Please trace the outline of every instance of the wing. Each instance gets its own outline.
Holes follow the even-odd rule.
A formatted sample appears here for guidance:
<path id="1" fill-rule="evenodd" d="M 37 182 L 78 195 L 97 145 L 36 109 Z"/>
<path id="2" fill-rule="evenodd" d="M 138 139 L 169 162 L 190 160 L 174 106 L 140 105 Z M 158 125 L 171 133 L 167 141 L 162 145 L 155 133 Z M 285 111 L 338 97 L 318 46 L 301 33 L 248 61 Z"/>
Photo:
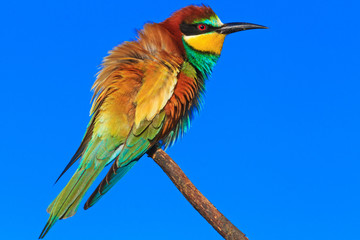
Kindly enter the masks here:
<path id="1" fill-rule="evenodd" d="M 137 160 L 159 140 L 161 131 L 165 120 L 165 113 L 163 110 L 166 104 L 171 97 L 177 82 L 177 76 L 179 72 L 179 67 L 164 61 L 159 62 L 153 61 L 149 61 L 144 64 L 143 72 L 144 71 L 143 83 L 139 91 L 136 96 L 134 103 L 136 107 L 133 125 L 123 145 L 123 147 L 116 160 L 105 177 L 87 201 L 84 208 L 87 209 L 92 206 L 123 177 L 126 172 L 134 165 Z"/>
<path id="2" fill-rule="evenodd" d="M 105 165 L 114 160 L 116 156 L 120 153 L 123 145 L 131 129 L 135 113 L 135 109 L 133 102 L 140 87 L 141 83 L 141 78 L 136 74 L 136 70 L 122 69 L 114 72 L 109 77 L 114 80 L 107 85 L 102 85 L 102 90 L 99 96 L 95 98 L 91 121 L 82 143 L 79 148 L 78 152 L 65 169 L 66 170 L 75 162 L 77 158 L 81 156 L 81 161 L 77 170 L 68 183 L 57 197 L 49 206 L 47 211 L 51 214 L 39 238 L 43 238 L 57 220 L 67 218 L 73 216 L 76 212 L 80 203 L 86 192 L 103 169 Z M 137 74 L 142 72 L 138 69 Z"/>

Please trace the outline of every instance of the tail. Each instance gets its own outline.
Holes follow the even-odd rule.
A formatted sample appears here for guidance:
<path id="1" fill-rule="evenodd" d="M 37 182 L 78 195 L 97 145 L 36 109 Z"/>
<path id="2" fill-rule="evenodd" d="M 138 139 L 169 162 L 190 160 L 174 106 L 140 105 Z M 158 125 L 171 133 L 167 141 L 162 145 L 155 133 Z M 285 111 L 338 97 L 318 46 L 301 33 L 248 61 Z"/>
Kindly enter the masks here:
<path id="1" fill-rule="evenodd" d="M 39 237 L 41 240 L 47 233 L 57 220 L 64 219 L 73 216 L 76 212 L 83 197 L 86 192 L 96 178 L 104 167 L 105 166 L 100 165 L 96 166 L 93 164 L 87 168 L 81 167 L 78 169 L 65 187 L 52 203 L 51 203 L 47 209 L 47 211 L 50 215 L 48 220 L 44 228 Z"/>
<path id="2" fill-rule="evenodd" d="M 131 169 L 134 166 L 138 159 L 135 159 L 127 165 L 119 168 L 118 169 L 115 162 L 110 169 L 105 177 L 97 187 L 96 189 L 91 195 L 87 201 L 84 206 L 85 211 L 86 210 L 91 207 L 106 193 Z"/>

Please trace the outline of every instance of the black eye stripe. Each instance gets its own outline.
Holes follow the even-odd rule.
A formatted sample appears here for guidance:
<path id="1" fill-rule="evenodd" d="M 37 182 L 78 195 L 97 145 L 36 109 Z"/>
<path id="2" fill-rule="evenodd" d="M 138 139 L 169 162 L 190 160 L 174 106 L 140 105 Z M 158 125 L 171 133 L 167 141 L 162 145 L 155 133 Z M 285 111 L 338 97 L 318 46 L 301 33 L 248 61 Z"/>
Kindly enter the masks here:
<path id="1" fill-rule="evenodd" d="M 184 23 L 180 24 L 180 29 L 183 34 L 187 36 L 193 35 L 197 35 L 209 32 L 215 31 L 219 27 L 216 27 L 202 23 L 196 24 L 189 24 Z M 198 26 L 200 25 L 198 24 L 202 24 L 206 26 L 206 29 L 204 30 L 200 30 Z"/>

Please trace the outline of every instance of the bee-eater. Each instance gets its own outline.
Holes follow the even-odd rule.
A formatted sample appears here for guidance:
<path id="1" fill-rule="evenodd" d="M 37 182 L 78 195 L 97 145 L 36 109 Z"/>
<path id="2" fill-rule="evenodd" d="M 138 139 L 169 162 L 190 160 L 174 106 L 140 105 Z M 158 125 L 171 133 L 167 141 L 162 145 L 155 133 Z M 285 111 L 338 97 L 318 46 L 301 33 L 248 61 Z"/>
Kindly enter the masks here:
<path id="1" fill-rule="evenodd" d="M 192 5 L 176 11 L 172 16 L 160 23 L 147 23 L 142 30 L 138 32 L 137 41 L 125 42 L 114 48 L 104 60 L 100 71 L 92 88 L 94 91 L 92 107 L 90 111 L 91 118 L 80 146 L 62 173 L 59 178 L 78 160 L 81 159 L 79 166 L 67 185 L 50 205 L 47 210 L 50 214 L 48 221 L 39 238 L 44 237 L 57 220 L 70 217 L 75 214 L 84 195 L 105 166 L 113 162 L 111 167 L 107 174 L 86 202 L 84 208 L 89 209 L 122 178 L 153 145 L 158 143 L 166 148 L 174 143 L 178 137 L 183 135 L 188 129 L 194 113 L 200 109 L 205 88 L 205 81 L 211 73 L 214 66 L 219 58 L 225 37 L 231 33 L 250 29 L 267 28 L 263 26 L 242 22 L 223 24 L 210 7 Z"/>

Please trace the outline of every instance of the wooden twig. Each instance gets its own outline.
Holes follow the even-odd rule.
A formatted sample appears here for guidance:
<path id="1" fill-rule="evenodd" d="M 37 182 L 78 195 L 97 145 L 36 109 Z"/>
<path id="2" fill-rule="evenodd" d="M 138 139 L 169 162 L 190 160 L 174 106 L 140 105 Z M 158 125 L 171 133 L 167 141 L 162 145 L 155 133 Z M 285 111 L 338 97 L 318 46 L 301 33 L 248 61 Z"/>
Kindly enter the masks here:
<path id="1" fill-rule="evenodd" d="M 148 153 L 149 157 L 150 157 L 158 164 L 184 196 L 190 203 L 207 221 L 221 236 L 228 240 L 248 240 L 248 238 L 221 213 L 215 207 L 208 199 L 201 194 L 201 193 L 193 184 L 188 178 L 177 164 L 172 160 L 168 154 L 159 147 L 155 146 Z"/>

